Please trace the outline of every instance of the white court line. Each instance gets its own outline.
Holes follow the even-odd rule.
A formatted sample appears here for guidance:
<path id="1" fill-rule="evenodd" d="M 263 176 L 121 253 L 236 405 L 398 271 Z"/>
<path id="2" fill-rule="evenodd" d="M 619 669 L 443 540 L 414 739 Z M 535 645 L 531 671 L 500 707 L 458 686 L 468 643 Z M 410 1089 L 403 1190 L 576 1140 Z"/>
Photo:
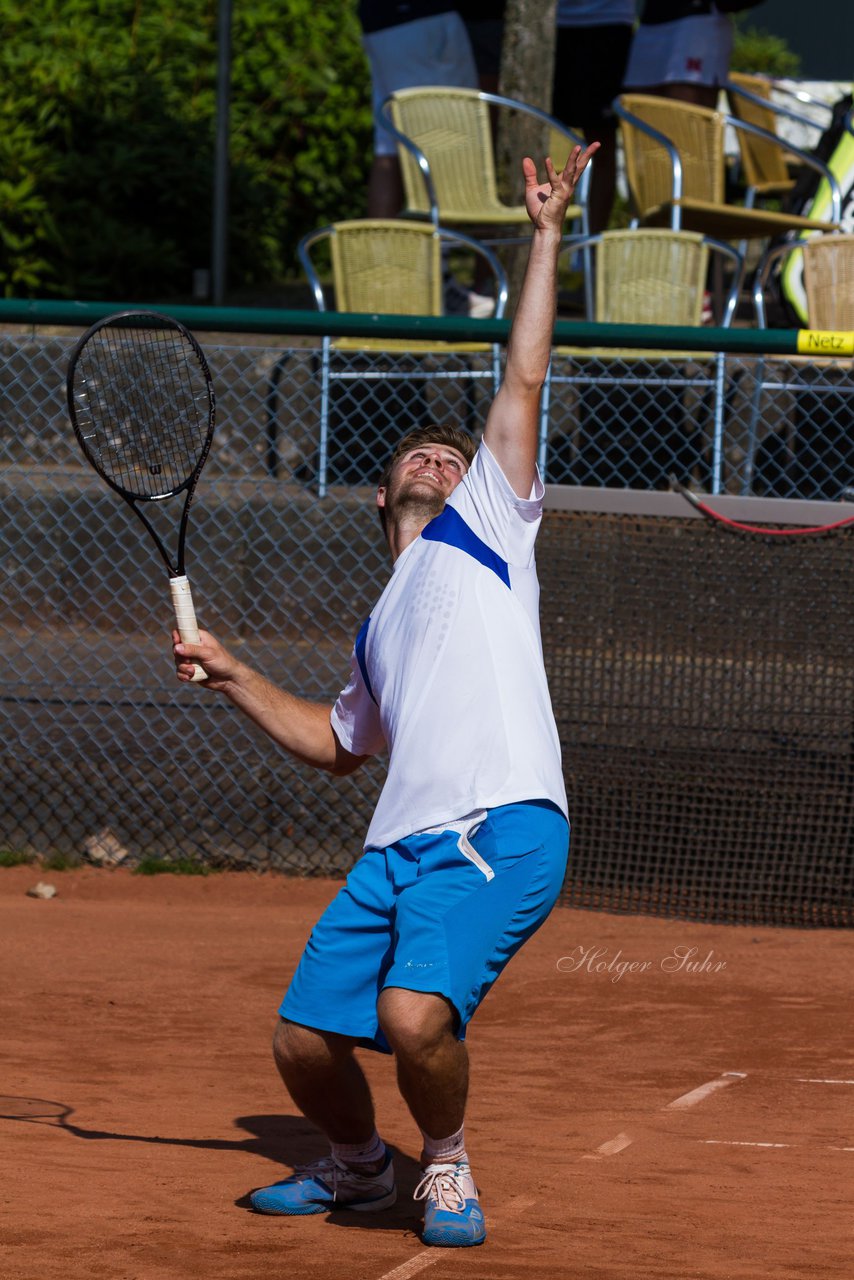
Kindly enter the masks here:
<path id="1" fill-rule="evenodd" d="M 380 1277 L 380 1280 L 405 1280 L 440 1261 L 449 1261 L 447 1256 L 441 1249 L 426 1251 L 416 1255 Z M 504 1223 L 505 1218 L 512 1217 L 521 1213 L 537 1204 L 536 1198 L 528 1195 L 518 1195 L 510 1198 L 497 1217 L 490 1217 L 489 1224 L 492 1228 Z"/>
<path id="2" fill-rule="evenodd" d="M 699 1139 L 700 1142 L 707 1145 L 725 1145 L 743 1147 L 776 1148 L 791 1148 L 793 1144 L 785 1143 L 726 1140 L 703 1139 Z"/>
<path id="3" fill-rule="evenodd" d="M 745 1147 L 776 1148 L 784 1148 L 791 1149 L 797 1146 L 802 1147 L 806 1144 L 797 1144 L 766 1142 L 755 1142 L 728 1140 L 698 1139 L 698 1142 L 708 1145 L 725 1145 Z M 833 1145 L 829 1145 L 823 1149 L 845 1152 L 854 1152 L 854 1147 L 845 1147 Z"/>
<path id="4" fill-rule="evenodd" d="M 834 1085 L 854 1085 L 854 1080 L 840 1079 L 803 1078 L 795 1078 L 796 1082 L 811 1083 Z"/>
<path id="5" fill-rule="evenodd" d="M 383 1275 L 379 1280 L 405 1280 L 441 1260 L 442 1254 L 426 1253 L 417 1255 Z"/>
<path id="6" fill-rule="evenodd" d="M 582 1155 L 580 1158 L 588 1160 L 599 1160 L 618 1153 L 628 1147 L 635 1140 L 626 1133 L 620 1133 L 614 1138 L 604 1143 L 593 1152 Z"/>
<path id="7" fill-rule="evenodd" d="M 501 1216 L 502 1221 L 505 1216 L 511 1216 L 523 1212 L 532 1207 L 537 1203 L 536 1197 L 524 1195 L 518 1195 L 510 1199 L 505 1206 Z"/>
<path id="8" fill-rule="evenodd" d="M 661 1108 L 662 1111 L 687 1109 L 698 1104 L 713 1093 L 746 1078 L 747 1073 L 739 1072 L 725 1072 L 720 1076 L 679 1097 Z M 635 1139 L 626 1133 L 620 1133 L 614 1138 L 604 1143 L 593 1152 L 583 1155 L 580 1159 L 600 1160 L 625 1150 Z"/>
<path id="9" fill-rule="evenodd" d="M 726 1072 L 717 1078 L 700 1086 L 686 1094 L 682 1095 L 666 1105 L 662 1110 L 680 1110 L 689 1108 L 701 1102 L 711 1094 L 746 1078 L 747 1073 L 739 1072 Z"/>

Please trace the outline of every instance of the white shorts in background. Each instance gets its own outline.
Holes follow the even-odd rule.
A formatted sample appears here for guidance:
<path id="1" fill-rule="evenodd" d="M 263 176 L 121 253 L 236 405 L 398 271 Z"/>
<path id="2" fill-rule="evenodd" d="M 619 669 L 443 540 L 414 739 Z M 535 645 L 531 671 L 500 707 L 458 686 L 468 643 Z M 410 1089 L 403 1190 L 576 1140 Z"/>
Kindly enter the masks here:
<path id="1" fill-rule="evenodd" d="M 477 89 L 478 77 L 467 31 L 457 11 L 450 11 L 438 15 L 413 21 L 363 35 L 363 45 L 370 65 L 374 114 L 389 95 L 403 89 L 427 85 L 438 85 Z M 380 126 L 375 126 L 374 147 L 376 156 L 396 154 L 396 144 L 393 136 Z"/>
<path id="2" fill-rule="evenodd" d="M 653 25 L 640 25 L 635 32 L 624 80 L 626 90 L 638 90 L 667 83 L 689 83 L 712 86 L 725 84 L 728 78 L 734 35 L 733 22 L 728 14 L 716 12 Z"/>

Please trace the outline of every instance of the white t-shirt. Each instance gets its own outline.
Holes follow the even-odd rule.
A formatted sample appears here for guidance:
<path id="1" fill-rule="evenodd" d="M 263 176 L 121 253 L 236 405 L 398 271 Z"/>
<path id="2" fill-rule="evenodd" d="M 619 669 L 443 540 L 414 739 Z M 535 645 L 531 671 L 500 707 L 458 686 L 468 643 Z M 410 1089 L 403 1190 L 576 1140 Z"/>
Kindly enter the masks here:
<path id="1" fill-rule="evenodd" d="M 365 847 L 384 847 L 404 837 L 482 809 L 532 799 L 549 799 L 567 813 L 558 739 L 542 658 L 534 545 L 542 514 L 543 487 L 538 477 L 531 499 L 518 499 L 488 448 L 482 444 L 468 472 L 453 492 L 444 509 L 398 557 L 390 581 L 357 638 L 351 662 L 351 680 L 333 707 L 331 723 L 343 747 L 357 755 L 389 752 L 388 775 L 366 837 Z"/>

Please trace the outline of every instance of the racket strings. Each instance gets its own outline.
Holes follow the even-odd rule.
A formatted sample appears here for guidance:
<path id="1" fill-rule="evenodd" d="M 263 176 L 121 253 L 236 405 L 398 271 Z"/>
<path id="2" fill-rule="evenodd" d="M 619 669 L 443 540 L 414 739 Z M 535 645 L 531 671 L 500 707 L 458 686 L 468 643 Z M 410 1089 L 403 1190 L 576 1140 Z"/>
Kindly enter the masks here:
<path id="1" fill-rule="evenodd" d="M 135 496 L 151 498 L 176 492 L 192 478 L 206 455 L 210 438 L 209 383 L 193 345 L 180 332 L 170 329 L 107 326 L 94 335 L 76 366 L 74 393 L 82 444 L 98 471 Z"/>

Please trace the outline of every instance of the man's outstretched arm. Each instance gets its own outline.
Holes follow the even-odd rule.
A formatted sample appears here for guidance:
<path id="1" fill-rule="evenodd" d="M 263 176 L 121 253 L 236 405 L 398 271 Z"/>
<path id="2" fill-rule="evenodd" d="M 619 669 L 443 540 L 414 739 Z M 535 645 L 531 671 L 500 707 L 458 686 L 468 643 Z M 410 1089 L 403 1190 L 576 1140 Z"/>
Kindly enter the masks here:
<path id="1" fill-rule="evenodd" d="M 511 330 L 503 383 L 488 413 L 484 439 L 518 497 L 529 498 L 535 476 L 541 391 L 548 369 L 556 313 L 557 265 L 566 210 L 572 199 L 579 178 L 600 145 L 595 142 L 584 150 L 575 146 L 562 173 L 557 173 L 550 159 L 546 159 L 547 184 L 539 185 L 535 165 L 529 157 L 523 161 L 527 209 L 534 226 L 527 267 Z"/>
<path id="2" fill-rule="evenodd" d="M 331 706 L 314 703 L 291 694 L 275 685 L 234 657 L 207 632 L 201 631 L 199 644 L 182 644 L 176 630 L 173 634 L 173 649 L 178 679 L 184 683 L 192 679 L 195 664 L 201 665 L 207 674 L 206 688 L 223 693 L 272 739 L 297 759 L 338 776 L 354 772 L 367 757 L 354 755 L 341 746 L 330 722 Z"/>

